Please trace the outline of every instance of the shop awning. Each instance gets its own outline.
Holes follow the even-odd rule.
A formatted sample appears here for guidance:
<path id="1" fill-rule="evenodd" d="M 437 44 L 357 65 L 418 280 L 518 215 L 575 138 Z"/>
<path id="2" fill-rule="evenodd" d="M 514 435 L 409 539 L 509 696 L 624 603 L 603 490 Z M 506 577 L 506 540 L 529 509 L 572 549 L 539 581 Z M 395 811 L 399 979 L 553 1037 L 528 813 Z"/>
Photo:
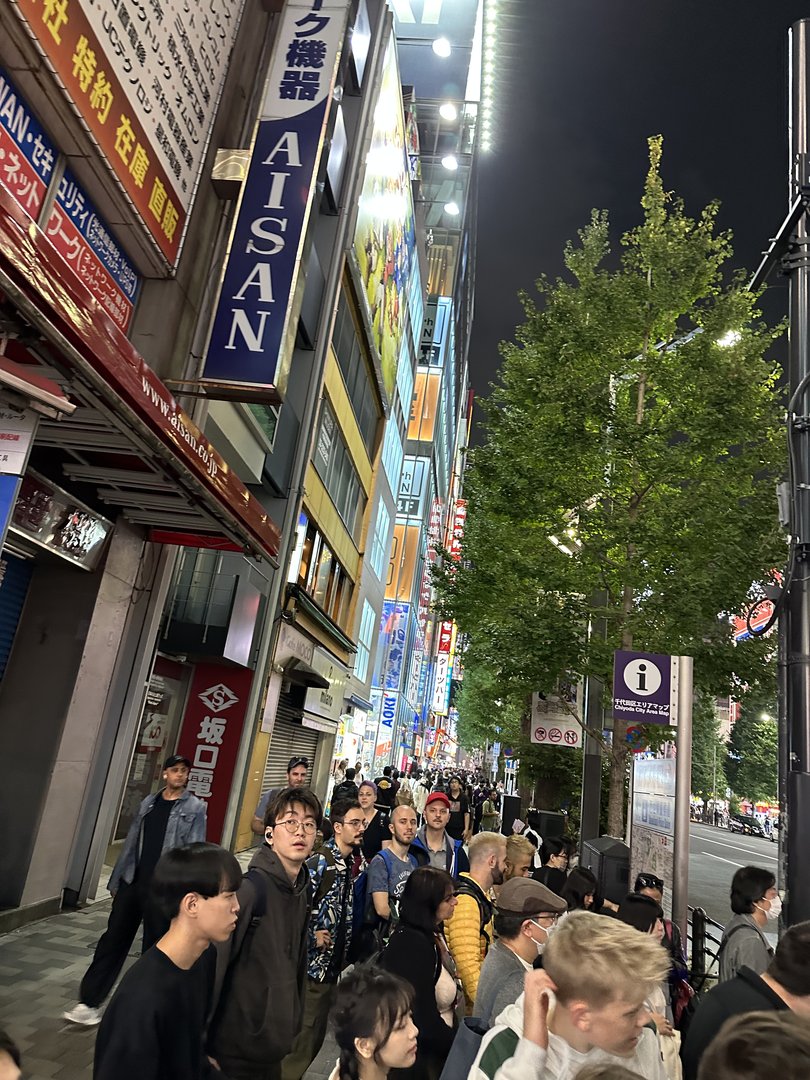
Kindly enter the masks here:
<path id="1" fill-rule="evenodd" d="M 285 679 L 297 684 L 320 689 L 329 689 L 331 683 L 300 658 L 294 657 L 284 665 L 283 674 Z"/>
<path id="2" fill-rule="evenodd" d="M 52 445 L 71 451 L 75 460 L 64 469 L 75 480 L 96 485 L 99 497 L 137 523 L 193 535 L 222 536 L 222 547 L 234 545 L 275 562 L 281 544 L 279 531 L 260 502 L 255 498 L 66 264 L 46 237 L 0 187 L 0 291 L 35 332 L 22 343 L 27 357 L 41 366 L 31 366 L 32 376 L 54 380 L 67 388 L 71 400 L 80 406 L 68 420 L 41 423 L 36 445 L 52 440 Z"/>
<path id="3" fill-rule="evenodd" d="M 76 405 L 70 402 L 57 383 L 33 372 L 24 365 L 18 364 L 4 356 L 0 356 L 0 388 L 11 392 L 18 397 L 23 399 L 25 404 L 43 415 L 53 418 L 70 415 L 75 411 Z"/>

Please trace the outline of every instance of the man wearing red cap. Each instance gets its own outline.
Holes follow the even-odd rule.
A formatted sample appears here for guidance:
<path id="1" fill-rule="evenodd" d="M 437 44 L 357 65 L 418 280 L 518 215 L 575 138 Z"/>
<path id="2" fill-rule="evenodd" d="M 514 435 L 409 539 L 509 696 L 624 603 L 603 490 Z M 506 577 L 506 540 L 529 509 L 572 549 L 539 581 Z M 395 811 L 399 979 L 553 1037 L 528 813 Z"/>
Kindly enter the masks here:
<path id="1" fill-rule="evenodd" d="M 454 879 L 459 873 L 469 871 L 469 861 L 463 847 L 463 841 L 454 839 L 447 834 L 446 827 L 450 817 L 450 800 L 445 793 L 436 791 L 430 794 L 425 802 L 424 817 L 425 823 L 419 831 L 410 848 L 421 865 L 431 865 L 448 872 Z"/>

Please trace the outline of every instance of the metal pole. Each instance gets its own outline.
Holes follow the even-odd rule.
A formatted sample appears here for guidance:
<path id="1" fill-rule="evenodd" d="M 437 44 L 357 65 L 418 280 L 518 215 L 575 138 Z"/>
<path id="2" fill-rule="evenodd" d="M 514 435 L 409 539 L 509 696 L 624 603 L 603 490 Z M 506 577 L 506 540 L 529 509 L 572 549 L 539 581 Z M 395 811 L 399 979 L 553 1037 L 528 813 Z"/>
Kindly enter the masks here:
<path id="1" fill-rule="evenodd" d="M 807 393 L 797 399 L 794 411 L 787 418 L 793 449 L 791 530 L 795 545 L 795 566 L 787 593 L 786 719 L 789 748 L 787 787 L 787 920 L 790 924 L 810 918 L 810 864 L 802 850 L 810 822 L 810 635 L 810 428 L 807 413 Z M 793 395 L 810 371 L 810 238 L 805 214 L 799 218 L 789 252 L 782 264 L 789 274 L 789 384 Z M 808 77 L 808 47 L 810 20 L 800 20 L 790 30 L 790 110 L 789 123 L 790 155 L 789 200 L 794 200 L 810 182 L 810 81 Z"/>
<path id="2" fill-rule="evenodd" d="M 672 919 L 681 931 L 682 940 L 687 941 L 689 843 L 690 837 L 690 798 L 691 788 L 693 663 L 692 657 L 680 656 L 679 660 L 677 740 L 674 858 Z"/>

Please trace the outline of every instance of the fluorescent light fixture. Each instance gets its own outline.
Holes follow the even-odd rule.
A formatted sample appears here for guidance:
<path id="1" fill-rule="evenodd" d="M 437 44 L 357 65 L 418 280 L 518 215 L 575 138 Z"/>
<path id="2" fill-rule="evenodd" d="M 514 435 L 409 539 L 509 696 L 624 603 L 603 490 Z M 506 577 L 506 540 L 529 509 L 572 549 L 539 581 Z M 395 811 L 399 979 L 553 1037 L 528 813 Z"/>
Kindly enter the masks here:
<path id="1" fill-rule="evenodd" d="M 450 154 L 442 157 L 441 163 L 444 168 L 450 171 L 456 171 L 459 165 L 458 160 L 455 155 Z"/>
<path id="2" fill-rule="evenodd" d="M 449 215 L 454 216 L 458 216 L 460 212 L 460 209 L 458 205 L 455 201 L 450 201 L 444 205 L 444 211 Z"/>
<path id="3" fill-rule="evenodd" d="M 432 48 L 436 55 L 442 58 L 446 58 L 450 56 L 452 51 L 452 47 L 449 41 L 446 37 L 440 37 L 433 41 Z"/>
<path id="4" fill-rule="evenodd" d="M 456 120 L 458 115 L 458 111 L 455 105 L 451 102 L 445 102 L 440 106 L 439 111 L 440 116 L 444 119 L 451 122 Z"/>

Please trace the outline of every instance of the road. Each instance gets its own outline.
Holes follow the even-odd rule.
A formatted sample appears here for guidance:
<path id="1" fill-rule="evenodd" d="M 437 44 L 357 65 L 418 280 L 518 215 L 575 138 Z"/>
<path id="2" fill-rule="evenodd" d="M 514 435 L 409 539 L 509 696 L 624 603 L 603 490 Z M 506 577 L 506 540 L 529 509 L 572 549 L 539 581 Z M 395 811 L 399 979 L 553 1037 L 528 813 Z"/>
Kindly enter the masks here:
<path id="1" fill-rule="evenodd" d="M 724 925 L 730 917 L 729 890 L 732 876 L 738 868 L 747 865 L 756 865 L 777 873 L 777 844 L 769 840 L 729 832 L 725 829 L 692 823 L 690 830 L 689 905 L 702 907 L 710 917 Z"/>

